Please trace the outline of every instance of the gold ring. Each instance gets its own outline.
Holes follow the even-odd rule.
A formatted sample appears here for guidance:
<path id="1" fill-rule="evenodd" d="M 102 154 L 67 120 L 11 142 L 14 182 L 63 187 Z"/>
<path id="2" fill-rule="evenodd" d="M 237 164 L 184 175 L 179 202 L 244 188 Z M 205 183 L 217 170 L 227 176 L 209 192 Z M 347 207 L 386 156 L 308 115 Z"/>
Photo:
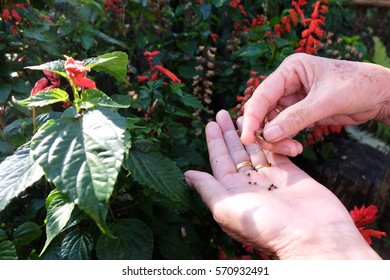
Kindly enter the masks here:
<path id="1" fill-rule="evenodd" d="M 271 163 L 267 163 L 265 164 L 260 164 L 255 166 L 254 169 L 258 170 L 257 171 L 262 168 L 267 167 L 271 167 L 272 166 Z"/>
<path id="2" fill-rule="evenodd" d="M 253 166 L 251 162 L 249 161 L 244 161 L 236 165 L 236 168 L 238 172 L 241 168 L 248 166 L 252 166 L 251 167 Z"/>

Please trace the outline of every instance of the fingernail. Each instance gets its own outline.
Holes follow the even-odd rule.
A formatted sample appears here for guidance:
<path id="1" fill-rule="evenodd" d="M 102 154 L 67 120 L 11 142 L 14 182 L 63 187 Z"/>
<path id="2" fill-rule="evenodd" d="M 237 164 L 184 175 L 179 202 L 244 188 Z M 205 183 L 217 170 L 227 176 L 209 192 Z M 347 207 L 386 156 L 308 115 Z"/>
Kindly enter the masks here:
<path id="1" fill-rule="evenodd" d="M 269 141 L 273 142 L 274 141 L 280 140 L 281 137 L 282 139 L 283 133 L 283 132 L 280 126 L 276 124 L 268 127 L 265 127 L 263 133 L 266 140 Z"/>

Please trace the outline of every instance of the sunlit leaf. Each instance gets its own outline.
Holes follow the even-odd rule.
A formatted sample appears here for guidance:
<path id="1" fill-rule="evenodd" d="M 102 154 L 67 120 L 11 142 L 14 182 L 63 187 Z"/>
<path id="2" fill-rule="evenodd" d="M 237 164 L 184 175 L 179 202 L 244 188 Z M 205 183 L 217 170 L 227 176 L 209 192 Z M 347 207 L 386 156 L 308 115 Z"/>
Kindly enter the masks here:
<path id="1" fill-rule="evenodd" d="M 54 189 L 50 194 L 47 200 L 50 201 L 47 208 L 46 227 L 46 241 L 41 253 L 42 254 L 46 249 L 50 243 L 64 228 L 67 224 L 70 218 L 75 205 L 73 202 L 69 202 L 67 197 L 62 193 Z"/>
<path id="2" fill-rule="evenodd" d="M 131 105 L 125 105 L 117 103 L 114 101 L 102 91 L 95 89 L 87 89 L 82 92 L 81 99 L 81 101 L 79 105 L 80 108 L 88 109 L 97 106 L 99 106 L 117 108 L 127 108 Z"/>
<path id="3" fill-rule="evenodd" d="M 43 167 L 47 179 L 52 182 L 77 205 L 95 220 L 99 227 L 104 228 L 108 202 L 123 160 L 125 143 L 124 144 L 126 122 L 124 118 L 111 108 L 97 107 L 87 111 L 79 117 L 74 108 L 70 108 L 64 112 L 60 120 L 51 120 L 41 127 L 32 140 L 31 146 L 33 158 Z"/>
<path id="4" fill-rule="evenodd" d="M 18 105 L 31 107 L 40 107 L 45 106 L 59 102 L 69 101 L 69 96 L 67 92 L 61 89 L 57 88 L 46 91 L 41 91 L 34 95 L 27 98 L 28 99 L 20 100 L 16 100 L 13 96 L 13 102 L 17 103 Z"/>
<path id="5" fill-rule="evenodd" d="M 25 190 L 41 178 L 44 174 L 42 169 L 30 156 L 30 149 L 29 145 L 25 145 L 16 150 L 16 152 L 11 156 L 7 157 L 4 161 L 0 163 L 0 211 L 2 211 L 10 202 L 13 198 L 18 196 Z"/>
<path id="6" fill-rule="evenodd" d="M 128 59 L 128 55 L 123 52 L 116 51 L 116 52 L 106 54 L 93 58 L 86 59 L 84 62 L 87 68 L 93 68 L 93 70 L 100 72 L 104 72 L 112 76 L 119 81 L 124 82 L 128 81 L 126 79 Z"/>
<path id="7" fill-rule="evenodd" d="M 58 60 L 49 62 L 39 65 L 33 66 L 29 66 L 25 67 L 26 69 L 37 70 L 47 70 L 58 74 L 66 78 L 67 77 L 65 69 L 65 60 Z"/>

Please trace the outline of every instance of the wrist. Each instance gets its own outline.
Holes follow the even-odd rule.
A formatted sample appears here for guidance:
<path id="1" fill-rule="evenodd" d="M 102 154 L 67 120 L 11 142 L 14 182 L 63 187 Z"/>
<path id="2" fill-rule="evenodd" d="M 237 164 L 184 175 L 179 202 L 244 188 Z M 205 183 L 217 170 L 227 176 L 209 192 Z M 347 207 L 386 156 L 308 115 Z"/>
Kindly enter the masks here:
<path id="1" fill-rule="evenodd" d="M 378 73 L 377 75 L 378 77 L 376 81 L 377 81 L 377 91 L 380 98 L 379 107 L 380 105 L 379 110 L 377 115 L 374 120 L 376 120 L 383 123 L 387 125 L 390 125 L 390 69 L 379 65 L 376 65 Z"/>
<path id="2" fill-rule="evenodd" d="M 297 232 L 295 235 L 295 240 L 293 240 L 283 249 L 276 253 L 280 259 L 314 259 L 337 260 L 366 259 L 381 259 L 380 257 L 363 238 L 354 224 L 352 224 L 337 226 L 337 229 L 333 228 L 329 226 L 325 229 L 314 229 L 313 234 L 301 233 Z"/>

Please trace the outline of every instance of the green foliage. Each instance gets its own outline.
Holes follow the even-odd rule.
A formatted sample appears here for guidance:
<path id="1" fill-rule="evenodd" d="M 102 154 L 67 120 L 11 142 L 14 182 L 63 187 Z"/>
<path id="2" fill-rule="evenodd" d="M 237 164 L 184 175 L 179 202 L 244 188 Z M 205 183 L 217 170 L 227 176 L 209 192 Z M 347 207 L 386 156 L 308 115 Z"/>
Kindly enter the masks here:
<path id="1" fill-rule="evenodd" d="M 372 38 L 374 42 L 374 51 L 373 62 L 380 65 L 390 68 L 390 59 L 387 55 L 387 51 L 386 48 L 382 42 L 379 37 L 375 36 Z"/>
<path id="2" fill-rule="evenodd" d="M 0 13 L 11 6 L 20 15 L 21 21 L 16 23 L 14 18 L 0 20 L 0 109 L 4 109 L 0 119 L 0 259 L 211 259 L 217 257 L 217 248 L 227 240 L 197 195 L 186 186 L 183 173 L 187 168 L 209 170 L 204 132 L 204 126 L 219 108 L 232 108 L 237 104 L 236 97 L 246 89 L 252 70 L 267 76 L 290 54 L 294 53 L 302 31 L 299 25 L 278 36 L 273 32 L 291 7 L 291 1 L 241 1 L 246 11 L 246 16 L 225 0 L 193 1 L 124 1 L 120 10 L 102 1 L 81 0 L 69 1 L 38 1 L 18 8 L 12 2 L 0 3 Z M 367 51 L 358 36 L 343 35 L 345 28 L 338 35 L 341 39 L 324 48 L 320 54 L 328 57 L 348 56 L 356 61 L 365 58 Z M 78 87 L 66 68 L 64 56 L 82 60 L 85 67 L 82 77 L 94 80 L 96 88 Z M 31 89 L 44 75 L 43 70 L 60 75 L 60 85 L 49 89 L 43 88 L 31 97 Z M 323 158 L 331 156 L 332 148 L 330 144 L 319 153 Z M 258 15 L 268 18 L 263 24 L 252 26 Z M 150 59 L 143 54 L 147 52 L 160 51 Z M 164 71 L 156 71 L 157 64 Z"/>

